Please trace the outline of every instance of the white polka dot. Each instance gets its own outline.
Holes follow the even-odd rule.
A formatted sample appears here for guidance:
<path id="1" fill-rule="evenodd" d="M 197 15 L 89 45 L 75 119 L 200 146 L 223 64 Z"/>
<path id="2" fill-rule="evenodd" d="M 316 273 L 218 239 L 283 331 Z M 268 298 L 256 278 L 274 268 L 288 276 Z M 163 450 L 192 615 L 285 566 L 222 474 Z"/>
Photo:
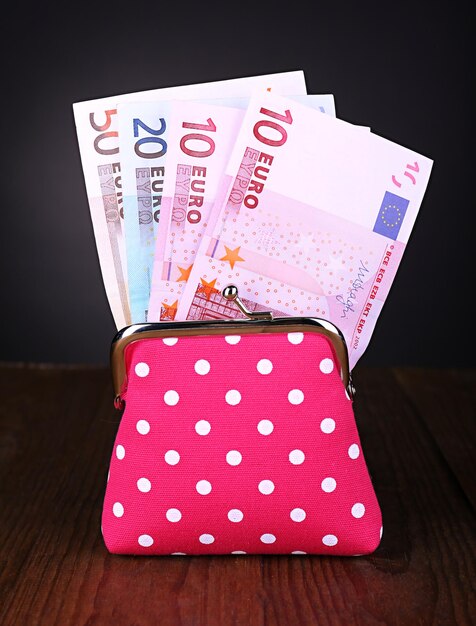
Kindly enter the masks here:
<path id="1" fill-rule="evenodd" d="M 289 453 L 289 460 L 292 464 L 297 465 L 301 464 L 305 461 L 305 455 L 302 450 L 296 449 Z"/>
<path id="2" fill-rule="evenodd" d="M 380 529 L 380 539 L 382 539 L 383 535 L 383 525 Z"/>
<path id="3" fill-rule="evenodd" d="M 210 534 L 205 534 L 207 533 L 200 535 L 199 540 L 202 544 L 212 544 L 215 540 L 214 536 Z"/>
<path id="4" fill-rule="evenodd" d="M 298 522 L 302 522 L 306 517 L 306 513 L 303 509 L 299 508 L 295 508 L 290 512 L 290 516 L 293 521 Z"/>
<path id="5" fill-rule="evenodd" d="M 274 491 L 275 487 L 274 483 L 270 480 L 263 480 L 259 483 L 258 488 L 259 490 L 262 494 L 267 495 L 271 494 Z"/>
<path id="6" fill-rule="evenodd" d="M 175 406 L 178 403 L 179 399 L 179 394 L 174 390 L 168 390 L 164 395 L 164 401 L 167 405 L 171 406 Z"/>
<path id="7" fill-rule="evenodd" d="M 345 389 L 345 393 L 346 399 L 350 401 L 351 399 L 347 390 L 348 389 Z"/>
<path id="8" fill-rule="evenodd" d="M 294 389 L 289 392 L 288 397 L 289 402 L 294 405 L 297 405 L 303 402 L 304 398 L 304 394 L 301 390 L 297 389 Z"/>
<path id="9" fill-rule="evenodd" d="M 182 513 L 178 509 L 172 508 L 168 509 L 166 513 L 166 517 L 169 522 L 176 522 L 180 521 L 182 517 Z"/>
<path id="10" fill-rule="evenodd" d="M 272 433 L 274 429 L 274 425 L 273 424 L 270 420 L 264 419 L 258 423 L 257 428 L 260 434 L 264 435 L 268 435 Z"/>
<path id="11" fill-rule="evenodd" d="M 209 373 L 210 369 L 210 364 L 207 360 L 203 359 L 199 359 L 195 364 L 194 368 L 196 373 L 201 375 L 205 375 Z"/>
<path id="12" fill-rule="evenodd" d="M 235 450 L 232 450 L 227 453 L 226 458 L 227 463 L 233 466 L 239 465 L 240 464 L 242 460 L 242 456 L 240 452 Z"/>
<path id="13" fill-rule="evenodd" d="M 176 465 L 180 460 L 180 456 L 178 452 L 174 450 L 170 450 L 168 451 L 167 451 L 164 457 L 165 460 L 167 464 L 172 465 Z"/>
<path id="14" fill-rule="evenodd" d="M 353 444 L 349 447 L 348 452 L 348 454 L 350 458 L 355 460 L 356 459 L 359 457 L 360 451 L 359 447 L 357 444 Z"/>
<path id="15" fill-rule="evenodd" d="M 246 554 L 248 554 L 244 551 L 239 551 L 240 550 L 236 551 L 232 551 L 231 554 L 239 555 Z"/>
<path id="16" fill-rule="evenodd" d="M 337 536 L 330 534 L 327 535 L 325 535 L 322 539 L 322 543 L 327 546 L 331 547 L 336 545 L 338 542 Z"/>
<path id="17" fill-rule="evenodd" d="M 298 551 L 294 551 L 290 554 L 300 555 L 305 554 L 308 554 L 304 551 L 302 551 L 296 550 Z"/>
<path id="18" fill-rule="evenodd" d="M 225 336 L 225 340 L 228 344 L 233 345 L 235 345 L 239 343 L 241 339 L 241 336 L 237 335 L 227 335 L 229 336 Z"/>
<path id="19" fill-rule="evenodd" d="M 168 346 L 172 346 L 176 344 L 178 342 L 178 338 L 173 337 L 163 338 L 163 343 Z"/>
<path id="20" fill-rule="evenodd" d="M 195 425 L 195 429 L 198 435 L 208 435 L 211 429 L 211 426 L 209 422 L 205 420 L 199 420 Z"/>
<path id="21" fill-rule="evenodd" d="M 119 502 L 115 502 L 113 506 L 113 513 L 117 518 L 122 517 L 124 513 L 124 509 L 123 505 Z"/>
<path id="22" fill-rule="evenodd" d="M 144 420 L 139 420 L 136 425 L 137 430 L 140 434 L 145 435 L 149 433 L 150 429 L 150 425 L 148 421 Z"/>
<path id="23" fill-rule="evenodd" d="M 329 493 L 333 492 L 336 488 L 336 483 L 335 479 L 331 477 L 326 477 L 321 483 L 321 487 L 324 492 Z"/>
<path id="24" fill-rule="evenodd" d="M 272 362 L 268 359 L 261 359 L 257 364 L 257 369 L 259 373 L 264 375 L 268 374 L 273 370 L 273 366 Z"/>
<path id="25" fill-rule="evenodd" d="M 142 377 L 146 377 L 149 373 L 150 369 L 148 365 L 143 362 L 141 362 L 136 364 L 135 368 L 135 372 L 137 376 Z"/>
<path id="26" fill-rule="evenodd" d="M 202 495 L 206 495 L 210 493 L 212 489 L 212 486 L 210 482 L 206 480 L 201 480 L 196 483 L 196 489 L 198 493 Z"/>
<path id="27" fill-rule="evenodd" d="M 239 391 L 235 390 L 230 390 L 226 392 L 225 398 L 227 403 L 234 406 L 238 404 L 241 400 L 241 395 Z"/>
<path id="28" fill-rule="evenodd" d="M 328 374 L 332 372 L 334 368 L 334 364 L 331 358 L 324 358 L 320 363 L 319 367 L 322 373 L 327 374 Z"/>
<path id="29" fill-rule="evenodd" d="M 365 511 L 365 506 L 361 503 L 355 503 L 352 507 L 351 512 L 354 518 L 360 518 L 364 515 Z"/>
<path id="30" fill-rule="evenodd" d="M 327 434 L 328 434 L 332 433 L 335 429 L 335 425 L 336 427 L 335 421 L 331 418 L 326 418 L 321 421 L 320 427 L 322 431 L 323 432 Z"/>
<path id="31" fill-rule="evenodd" d="M 116 455 L 119 460 L 120 460 L 124 459 L 125 455 L 125 450 L 124 446 L 120 445 L 117 445 L 116 448 Z"/>
<path id="32" fill-rule="evenodd" d="M 138 542 L 141 546 L 145 547 L 149 547 L 152 546 L 154 542 L 152 537 L 149 535 L 145 534 L 138 537 Z"/>
<path id="33" fill-rule="evenodd" d="M 144 493 L 150 492 L 151 488 L 151 482 L 147 478 L 141 477 L 137 482 L 137 486 L 139 490 L 140 491 Z"/>
<path id="34" fill-rule="evenodd" d="M 295 345 L 300 344 L 303 340 L 304 336 L 302 332 L 292 332 L 287 334 L 287 336 L 290 343 Z"/>
<path id="35" fill-rule="evenodd" d="M 228 519 L 232 522 L 240 522 L 242 521 L 244 516 L 243 515 L 242 511 L 241 511 L 237 509 L 233 509 L 228 512 Z"/>
<path id="36" fill-rule="evenodd" d="M 276 536 L 270 533 L 264 533 L 260 538 L 261 542 L 265 543 L 266 544 L 271 544 L 275 542 L 276 540 Z"/>

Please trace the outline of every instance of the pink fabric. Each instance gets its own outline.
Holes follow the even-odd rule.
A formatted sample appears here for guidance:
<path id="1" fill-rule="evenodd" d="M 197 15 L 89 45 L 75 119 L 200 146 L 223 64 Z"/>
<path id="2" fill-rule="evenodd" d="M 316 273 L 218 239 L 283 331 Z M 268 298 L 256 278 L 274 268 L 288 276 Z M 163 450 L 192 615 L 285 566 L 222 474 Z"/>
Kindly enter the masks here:
<path id="1" fill-rule="evenodd" d="M 103 509 L 102 527 L 105 544 L 111 553 L 149 555 L 153 554 L 298 553 L 349 555 L 370 553 L 378 546 L 382 531 L 380 510 L 365 463 L 351 405 L 341 380 L 332 346 L 325 337 L 315 333 L 272 333 L 226 337 L 222 335 L 138 340 L 126 348 L 128 379 L 126 406 L 115 442 Z"/>

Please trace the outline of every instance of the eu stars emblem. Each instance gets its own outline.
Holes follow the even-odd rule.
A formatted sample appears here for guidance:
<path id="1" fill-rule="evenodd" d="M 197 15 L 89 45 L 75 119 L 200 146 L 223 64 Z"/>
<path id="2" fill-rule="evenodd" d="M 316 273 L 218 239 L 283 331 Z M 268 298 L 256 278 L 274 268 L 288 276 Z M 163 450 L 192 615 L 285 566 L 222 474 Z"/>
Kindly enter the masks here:
<path id="1" fill-rule="evenodd" d="M 395 240 L 397 239 L 409 202 L 408 200 L 390 192 L 385 193 L 373 230 L 375 232 Z"/>

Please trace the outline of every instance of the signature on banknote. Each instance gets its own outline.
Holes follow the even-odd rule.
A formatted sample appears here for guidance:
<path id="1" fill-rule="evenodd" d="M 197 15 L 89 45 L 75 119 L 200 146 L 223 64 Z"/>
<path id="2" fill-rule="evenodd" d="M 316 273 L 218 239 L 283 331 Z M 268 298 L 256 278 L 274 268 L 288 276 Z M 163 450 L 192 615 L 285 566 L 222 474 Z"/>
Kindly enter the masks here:
<path id="1" fill-rule="evenodd" d="M 341 318 L 347 318 L 347 312 L 355 313 L 355 306 L 359 290 L 364 290 L 364 284 L 369 270 L 361 259 L 356 278 L 353 280 L 349 289 L 345 295 L 340 294 L 336 296 L 336 300 L 342 305 L 342 313 Z"/>

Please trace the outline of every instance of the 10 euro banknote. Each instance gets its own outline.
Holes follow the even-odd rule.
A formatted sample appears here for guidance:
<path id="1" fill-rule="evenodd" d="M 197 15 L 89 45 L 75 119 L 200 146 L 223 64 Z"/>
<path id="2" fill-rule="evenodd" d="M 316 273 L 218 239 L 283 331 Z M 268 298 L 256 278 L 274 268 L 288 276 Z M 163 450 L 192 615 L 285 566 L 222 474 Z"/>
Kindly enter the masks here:
<path id="1" fill-rule="evenodd" d="M 171 102 L 167 163 L 167 169 L 161 205 L 161 216 L 155 248 L 153 275 L 147 321 L 157 321 L 174 319 L 182 293 L 191 271 L 201 240 L 206 231 L 211 210 L 215 202 L 221 179 L 242 122 L 249 99 L 237 99 Z M 335 113 L 333 95 L 318 95 L 294 96 L 290 99 L 324 112 Z"/>
<path id="2" fill-rule="evenodd" d="M 327 318 L 338 326 L 346 338 L 351 368 L 355 365 L 367 345 L 396 273 L 415 221 L 429 180 L 432 164 L 430 159 L 376 135 L 272 93 L 260 92 L 251 99 L 222 180 L 207 228 L 179 304 L 175 320 L 242 317 L 242 313 L 220 295 L 223 287 L 233 282 L 250 310 L 271 310 L 277 315 L 292 315 Z"/>

